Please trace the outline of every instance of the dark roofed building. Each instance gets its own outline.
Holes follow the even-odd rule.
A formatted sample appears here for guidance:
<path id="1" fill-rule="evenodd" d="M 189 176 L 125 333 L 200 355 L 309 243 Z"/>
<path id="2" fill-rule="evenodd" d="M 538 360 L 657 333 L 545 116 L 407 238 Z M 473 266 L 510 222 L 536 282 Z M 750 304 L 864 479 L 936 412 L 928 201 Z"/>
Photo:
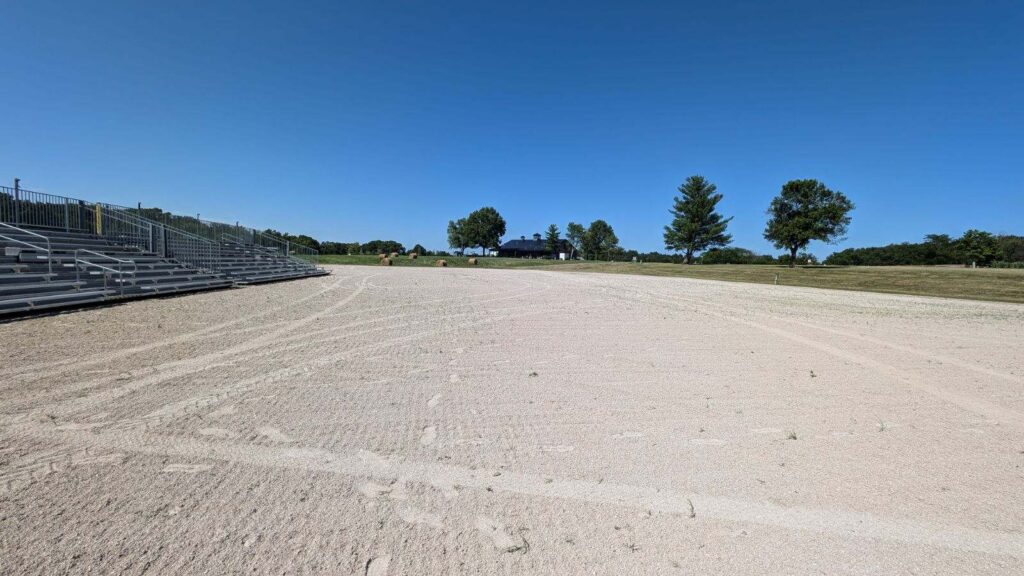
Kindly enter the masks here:
<path id="1" fill-rule="evenodd" d="M 510 240 L 504 243 L 499 247 L 498 256 L 503 257 L 526 258 L 559 258 L 559 253 L 569 254 L 568 243 L 565 239 L 559 239 L 559 246 L 558 251 L 554 254 L 547 248 L 546 241 L 540 234 L 534 234 L 531 240 L 523 236 L 516 240 Z"/>

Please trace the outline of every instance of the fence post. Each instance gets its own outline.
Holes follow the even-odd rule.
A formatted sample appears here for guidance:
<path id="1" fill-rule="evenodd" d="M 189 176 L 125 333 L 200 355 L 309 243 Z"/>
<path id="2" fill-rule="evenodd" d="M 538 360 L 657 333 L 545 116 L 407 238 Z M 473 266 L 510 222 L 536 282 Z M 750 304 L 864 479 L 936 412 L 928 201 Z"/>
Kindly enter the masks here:
<path id="1" fill-rule="evenodd" d="M 65 228 L 66 232 L 70 232 L 70 216 L 69 199 L 65 197 L 64 206 L 64 210 Z"/>
<path id="2" fill-rule="evenodd" d="M 15 224 L 20 224 L 20 179 L 15 177 L 14 182 L 14 220 Z"/>

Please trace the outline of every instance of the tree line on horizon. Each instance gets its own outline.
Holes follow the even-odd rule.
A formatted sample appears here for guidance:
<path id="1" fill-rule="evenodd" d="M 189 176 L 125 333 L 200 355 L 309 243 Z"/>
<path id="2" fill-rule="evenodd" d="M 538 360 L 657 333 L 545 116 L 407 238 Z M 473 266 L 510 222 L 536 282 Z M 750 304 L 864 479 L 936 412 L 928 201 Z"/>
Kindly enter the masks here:
<path id="1" fill-rule="evenodd" d="M 665 248 L 671 253 L 641 252 L 622 248 L 612 226 L 601 218 L 587 226 L 569 221 L 563 233 L 557 224 L 550 224 L 544 234 L 545 247 L 553 258 L 567 245 L 570 259 L 605 260 L 629 260 L 691 264 L 783 264 L 791 267 L 802 263 L 817 264 L 817 259 L 805 250 L 813 240 L 833 244 L 843 239 L 849 227 L 854 204 L 847 196 L 814 179 L 799 179 L 786 182 L 769 204 L 763 237 L 785 253 L 774 256 L 731 246 L 732 236 L 727 230 L 732 218 L 718 213 L 717 206 L 723 198 L 716 185 L 701 175 L 692 175 L 679 186 L 670 209 L 671 219 L 663 232 Z M 957 239 L 943 234 L 930 234 L 920 243 L 907 242 L 879 247 L 849 248 L 832 254 L 822 262 L 829 265 L 933 265 L 1024 266 L 1024 236 L 1000 235 L 971 229 Z M 459 255 L 473 248 L 483 253 L 499 249 L 507 227 L 506 221 L 495 208 L 487 206 L 447 224 L 448 245 Z M 292 236 L 281 232 L 269 231 L 279 236 L 300 241 L 328 254 L 406 253 L 405 247 L 393 240 L 375 240 L 364 244 L 354 243 L 318 242 L 307 236 Z M 443 251 L 432 252 L 418 244 L 409 250 L 424 255 L 449 255 Z"/>

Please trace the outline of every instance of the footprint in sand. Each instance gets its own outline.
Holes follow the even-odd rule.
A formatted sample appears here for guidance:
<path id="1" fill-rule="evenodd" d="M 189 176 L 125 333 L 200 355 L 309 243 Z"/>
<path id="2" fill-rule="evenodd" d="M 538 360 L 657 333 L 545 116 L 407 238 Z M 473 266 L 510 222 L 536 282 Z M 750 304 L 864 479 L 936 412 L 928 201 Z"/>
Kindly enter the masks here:
<path id="1" fill-rule="evenodd" d="M 436 428 L 433 426 L 428 426 L 423 429 L 420 439 L 421 445 L 427 446 L 432 444 L 435 442 L 437 435 Z"/>
<path id="2" fill-rule="evenodd" d="M 391 490 L 391 486 L 384 486 L 371 481 L 367 481 L 362 483 L 358 486 L 358 490 L 365 496 L 369 498 L 377 498 L 388 494 Z"/>
<path id="3" fill-rule="evenodd" d="M 433 408 L 437 406 L 442 396 L 442 393 L 437 393 L 428 400 L 427 405 L 428 408 Z"/>
<path id="4" fill-rule="evenodd" d="M 459 496 L 459 490 L 454 486 L 442 486 L 437 488 L 446 500 L 453 500 Z"/>
<path id="5" fill-rule="evenodd" d="M 480 533 L 487 537 L 498 551 L 508 553 L 514 552 L 525 549 L 525 542 L 508 534 L 502 524 L 492 519 L 482 516 L 478 516 L 476 520 L 476 527 Z"/>
<path id="6" fill-rule="evenodd" d="M 391 560 L 390 556 L 385 555 L 370 559 L 366 565 L 365 572 L 365 576 L 386 576 Z"/>
<path id="7" fill-rule="evenodd" d="M 198 430 L 198 433 L 204 436 L 208 436 L 217 438 L 228 439 L 237 437 L 237 434 L 229 430 L 221 428 L 205 428 Z"/>
<path id="8" fill-rule="evenodd" d="M 258 434 L 274 442 L 289 443 L 294 441 L 293 439 L 274 427 L 261 427 L 256 430 Z"/>
<path id="9" fill-rule="evenodd" d="M 397 480 L 391 484 L 386 486 L 370 481 L 366 481 L 359 484 L 357 488 L 363 495 L 371 499 L 371 500 L 386 496 L 390 499 L 402 501 L 406 500 L 408 497 L 404 487 L 404 481 Z"/>
<path id="10" fill-rule="evenodd" d="M 403 507 L 398 510 L 399 517 L 404 521 L 410 524 L 422 524 L 439 529 L 443 527 L 441 519 L 439 516 L 411 507 Z"/>
<path id="11" fill-rule="evenodd" d="M 210 470 L 213 466 L 206 464 L 189 464 L 180 463 L 176 464 L 169 464 L 161 471 L 165 473 L 182 473 L 193 474 Z"/>

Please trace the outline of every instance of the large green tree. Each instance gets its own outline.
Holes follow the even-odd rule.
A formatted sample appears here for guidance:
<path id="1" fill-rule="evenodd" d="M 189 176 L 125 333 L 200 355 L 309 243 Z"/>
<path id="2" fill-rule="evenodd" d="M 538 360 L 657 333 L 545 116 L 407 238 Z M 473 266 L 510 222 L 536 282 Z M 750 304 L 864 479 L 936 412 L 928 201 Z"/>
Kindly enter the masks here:
<path id="1" fill-rule="evenodd" d="M 965 232 L 957 242 L 958 251 L 966 265 L 975 264 L 986 267 L 999 257 L 1000 250 L 995 236 L 988 232 L 972 229 Z"/>
<path id="2" fill-rule="evenodd" d="M 618 249 L 618 239 L 614 232 L 613 228 L 605 221 L 600 219 L 592 222 L 583 237 L 582 243 L 583 247 L 583 253 L 587 259 L 596 260 L 603 258 L 606 259 Z"/>
<path id="3" fill-rule="evenodd" d="M 834 243 L 842 239 L 851 220 L 849 213 L 855 206 L 842 192 L 829 190 L 822 182 L 812 179 L 790 181 L 783 185 L 781 192 L 772 202 L 768 210 L 769 218 L 763 236 L 774 243 L 775 248 L 788 249 L 790 254 L 789 266 L 794 267 L 799 251 L 805 249 L 812 240 Z"/>
<path id="4" fill-rule="evenodd" d="M 566 238 L 571 247 L 573 252 L 582 251 L 583 246 L 582 245 L 586 232 L 586 228 L 580 224 L 575 222 L 568 222 L 566 229 Z M 570 260 L 575 258 L 575 254 L 571 253 L 570 256 Z"/>
<path id="5" fill-rule="evenodd" d="M 450 220 L 447 227 L 448 243 L 450 247 L 459 250 L 460 253 L 464 253 L 465 249 L 471 245 L 466 232 L 466 218 L 456 220 Z"/>
<path id="6" fill-rule="evenodd" d="M 372 240 L 362 245 L 363 251 L 370 254 L 381 254 L 379 253 L 389 254 L 393 252 L 404 254 L 405 250 L 404 246 L 399 242 L 392 240 Z"/>
<path id="7" fill-rule="evenodd" d="M 491 250 L 496 249 L 500 246 L 501 238 L 506 232 L 506 222 L 494 207 L 483 207 L 469 214 L 466 219 L 463 227 L 468 245 L 478 247 L 484 250 Z"/>
<path id="8" fill-rule="evenodd" d="M 731 235 L 724 233 L 731 218 L 723 218 L 715 209 L 719 201 L 723 198 L 722 194 L 716 192 L 717 186 L 700 175 L 689 176 L 678 188 L 680 195 L 675 198 L 673 208 L 669 211 L 673 216 L 672 222 L 664 230 L 664 238 L 666 249 L 684 252 L 686 264 L 692 264 L 694 255 L 710 248 L 716 248 L 728 245 L 731 241 Z"/>
<path id="9" fill-rule="evenodd" d="M 557 256 L 560 246 L 560 232 L 558 226 L 555 224 L 550 224 L 546 231 L 545 244 L 546 249 L 553 255 Z"/>

